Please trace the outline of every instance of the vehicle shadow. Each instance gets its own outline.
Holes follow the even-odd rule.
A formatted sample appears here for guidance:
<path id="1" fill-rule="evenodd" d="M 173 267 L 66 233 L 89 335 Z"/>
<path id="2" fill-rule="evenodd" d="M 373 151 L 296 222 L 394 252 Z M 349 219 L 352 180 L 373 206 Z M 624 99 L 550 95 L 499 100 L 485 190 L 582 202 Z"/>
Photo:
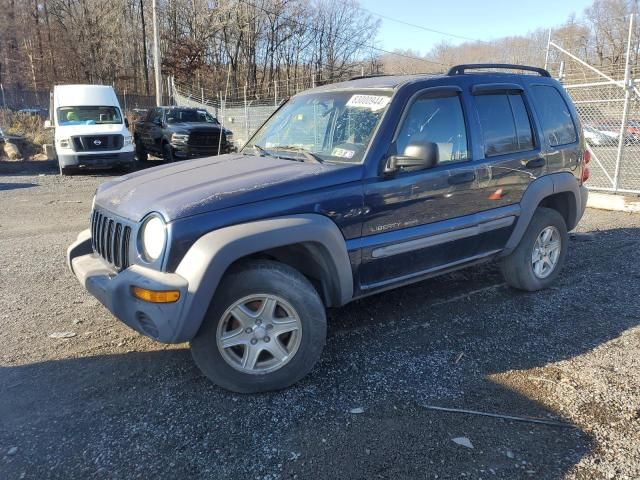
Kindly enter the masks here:
<path id="1" fill-rule="evenodd" d="M 585 354 L 639 324 L 636 306 L 640 287 L 637 281 L 620 286 L 621 278 L 640 277 L 639 265 L 626 259 L 639 247 L 640 229 L 605 230 L 572 240 L 566 267 L 556 286 L 540 293 L 519 293 L 505 286 L 495 265 L 480 266 L 372 297 L 329 312 L 329 338 L 321 361 L 309 376 L 285 391 L 258 395 L 235 395 L 214 386 L 193 366 L 187 348 L 76 358 L 0 368 L 0 446 L 21 445 L 17 455 L 0 457 L 0 466 L 10 479 L 26 472 L 26 478 L 132 478 L 138 476 L 172 478 L 390 478 L 531 478 L 560 479 L 595 446 L 591 437 L 575 424 L 568 428 L 429 410 L 425 406 L 432 405 L 539 418 L 572 423 L 554 410 L 494 380 L 497 373 L 526 371 Z M 451 441 L 461 436 L 470 440 L 474 448 L 466 448 Z"/>
<path id="2" fill-rule="evenodd" d="M 0 191 L 4 191 L 16 189 L 24 189 L 34 187 L 39 185 L 32 183 L 0 183 Z"/>

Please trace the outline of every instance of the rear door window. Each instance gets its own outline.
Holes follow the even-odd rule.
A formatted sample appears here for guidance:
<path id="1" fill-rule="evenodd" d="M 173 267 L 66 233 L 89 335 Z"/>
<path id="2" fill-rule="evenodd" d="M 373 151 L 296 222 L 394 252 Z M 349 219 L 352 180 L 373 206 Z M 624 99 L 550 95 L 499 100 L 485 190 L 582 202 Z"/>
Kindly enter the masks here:
<path id="1" fill-rule="evenodd" d="M 474 96 L 482 129 L 485 146 L 485 156 L 489 157 L 531 150 L 535 147 L 530 120 L 524 101 L 520 93 L 497 93 Z"/>
<path id="2" fill-rule="evenodd" d="M 539 113 L 545 138 L 551 146 L 559 146 L 574 143 L 578 139 L 575 126 L 568 107 L 560 92 L 552 86 L 538 85 L 532 88 L 533 94 L 536 101 L 536 109 Z"/>

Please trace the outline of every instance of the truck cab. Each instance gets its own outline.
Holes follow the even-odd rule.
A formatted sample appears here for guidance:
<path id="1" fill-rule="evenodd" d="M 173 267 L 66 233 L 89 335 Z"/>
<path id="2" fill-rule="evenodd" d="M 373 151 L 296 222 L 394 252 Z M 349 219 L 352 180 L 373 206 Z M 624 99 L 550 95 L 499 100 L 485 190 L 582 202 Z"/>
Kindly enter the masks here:
<path id="1" fill-rule="evenodd" d="M 54 138 L 55 152 L 61 174 L 65 175 L 86 168 L 131 167 L 135 160 L 134 153 L 133 138 L 128 128 L 128 123 L 123 113 L 113 87 L 100 85 L 56 85 L 51 95 L 50 119 L 45 122 L 45 128 L 55 128 Z"/>

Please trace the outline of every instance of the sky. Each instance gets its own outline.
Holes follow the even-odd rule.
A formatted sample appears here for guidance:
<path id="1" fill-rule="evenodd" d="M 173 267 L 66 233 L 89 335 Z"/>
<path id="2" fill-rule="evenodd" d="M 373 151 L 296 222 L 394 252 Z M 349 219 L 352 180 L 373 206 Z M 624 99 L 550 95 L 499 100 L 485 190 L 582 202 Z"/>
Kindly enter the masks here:
<path id="1" fill-rule="evenodd" d="M 475 39 L 486 40 L 522 34 L 540 28 L 546 29 L 561 24 L 573 13 L 581 15 L 585 8 L 593 3 L 593 0 L 384 0 L 360 0 L 361 7 L 381 15 L 445 32 Z M 387 19 L 382 17 L 377 46 L 386 50 L 409 49 L 425 54 L 435 45 L 445 39 L 456 45 L 464 40 L 428 32 Z"/>

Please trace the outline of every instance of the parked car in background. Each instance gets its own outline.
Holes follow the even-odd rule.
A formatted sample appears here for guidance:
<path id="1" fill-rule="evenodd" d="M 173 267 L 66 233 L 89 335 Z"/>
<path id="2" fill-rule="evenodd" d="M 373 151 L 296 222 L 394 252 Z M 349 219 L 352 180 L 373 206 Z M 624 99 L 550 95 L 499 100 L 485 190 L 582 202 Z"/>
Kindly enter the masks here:
<path id="1" fill-rule="evenodd" d="M 135 123 L 134 127 L 136 151 L 139 161 L 146 161 L 149 153 L 161 156 L 167 162 L 191 158 L 204 157 L 237 151 L 233 141 L 233 133 L 229 130 L 223 128 L 215 117 L 204 110 L 194 108 L 166 106 L 150 109 L 144 119 Z"/>
<path id="2" fill-rule="evenodd" d="M 56 85 L 51 95 L 51 119 L 45 122 L 45 128 L 55 128 L 55 152 L 61 174 L 69 174 L 81 168 L 132 167 L 134 160 L 133 138 L 128 129 L 128 121 L 124 116 L 113 87 L 100 85 Z"/>
<path id="3" fill-rule="evenodd" d="M 633 139 L 637 141 L 640 140 L 640 121 L 636 120 L 628 120 L 627 125 L 627 132 Z"/>
<path id="4" fill-rule="evenodd" d="M 617 137 L 607 133 L 605 133 L 587 124 L 583 124 L 584 137 L 587 143 L 592 146 L 611 146 L 617 144 Z"/>
<path id="5" fill-rule="evenodd" d="M 545 69 L 508 65 L 460 65 L 445 75 L 380 76 L 323 86 L 293 96 L 254 135 L 239 153 L 163 166 L 101 184 L 94 199 L 90 225 L 67 250 L 68 265 L 81 283 L 116 316 L 139 332 L 165 343 L 191 342 L 192 356 L 205 375 L 224 388 L 245 393 L 281 389 L 299 380 L 311 370 L 320 357 L 326 338 L 326 307 L 339 307 L 356 299 L 489 260 L 498 260 L 506 283 L 517 289 L 536 292 L 556 282 L 571 246 L 567 232 L 576 227 L 586 207 L 589 152 L 585 150 L 580 121 L 570 97 Z M 472 71 L 483 67 L 528 70 L 540 76 Z"/>
<path id="6" fill-rule="evenodd" d="M 45 109 L 39 108 L 35 107 L 37 108 L 25 108 L 18 110 L 18 113 L 26 114 L 31 115 L 38 116 L 44 119 L 48 118 L 48 111 Z"/>

